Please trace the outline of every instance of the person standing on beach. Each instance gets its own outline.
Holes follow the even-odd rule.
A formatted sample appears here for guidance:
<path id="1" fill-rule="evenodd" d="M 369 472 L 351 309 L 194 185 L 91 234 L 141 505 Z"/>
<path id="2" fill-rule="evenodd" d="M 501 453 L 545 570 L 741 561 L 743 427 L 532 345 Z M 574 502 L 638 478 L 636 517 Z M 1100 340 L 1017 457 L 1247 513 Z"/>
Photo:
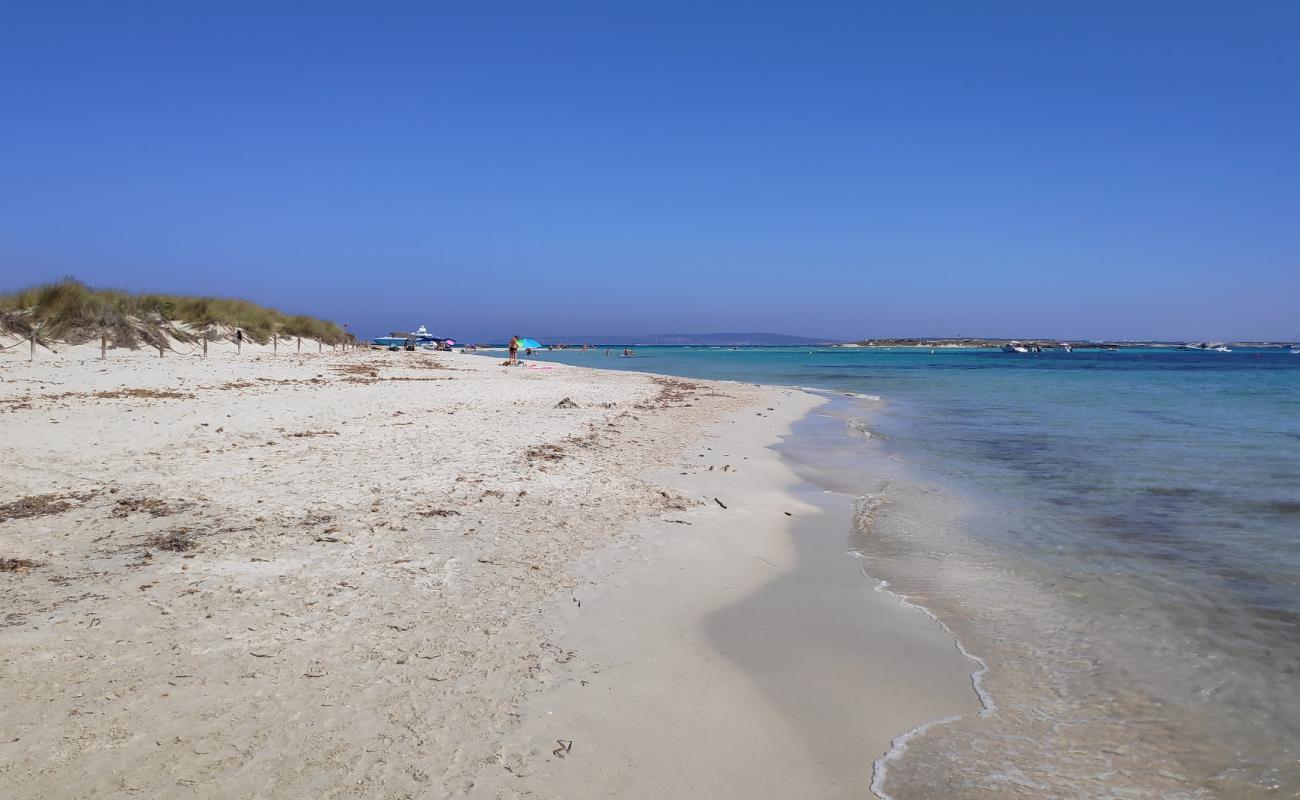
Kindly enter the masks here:
<path id="1" fill-rule="evenodd" d="M 512 336 L 509 345 L 509 365 L 513 366 L 517 364 L 517 357 L 519 345 L 519 336 Z"/>

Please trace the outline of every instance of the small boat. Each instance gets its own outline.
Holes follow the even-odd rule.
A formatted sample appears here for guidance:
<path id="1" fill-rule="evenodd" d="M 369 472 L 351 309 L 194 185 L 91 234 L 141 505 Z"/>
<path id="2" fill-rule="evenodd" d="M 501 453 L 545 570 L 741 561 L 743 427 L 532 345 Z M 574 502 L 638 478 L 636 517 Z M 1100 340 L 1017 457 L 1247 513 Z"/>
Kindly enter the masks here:
<path id="1" fill-rule="evenodd" d="M 1230 348 L 1222 344 L 1221 344 L 1208 348 L 1214 352 L 1221 352 L 1226 353 L 1233 352 Z"/>
<path id="2" fill-rule="evenodd" d="M 1290 349 L 1290 353 L 1294 355 L 1300 355 L 1300 345 L 1292 345 Z"/>
<path id="3" fill-rule="evenodd" d="M 454 339 L 434 336 L 428 330 L 422 323 L 415 332 L 393 331 L 387 336 L 372 339 L 373 344 L 390 349 L 401 349 L 412 350 L 419 346 L 425 349 L 446 350 L 457 343 Z"/>
<path id="4" fill-rule="evenodd" d="M 1002 352 L 1009 353 L 1027 353 L 1031 352 L 1030 349 L 1019 341 L 1012 341 L 1000 347 Z"/>
<path id="5" fill-rule="evenodd" d="M 1071 344 L 1066 342 L 1060 342 L 1059 345 L 1063 350 L 1064 352 L 1068 353 L 1072 352 L 1073 349 Z"/>

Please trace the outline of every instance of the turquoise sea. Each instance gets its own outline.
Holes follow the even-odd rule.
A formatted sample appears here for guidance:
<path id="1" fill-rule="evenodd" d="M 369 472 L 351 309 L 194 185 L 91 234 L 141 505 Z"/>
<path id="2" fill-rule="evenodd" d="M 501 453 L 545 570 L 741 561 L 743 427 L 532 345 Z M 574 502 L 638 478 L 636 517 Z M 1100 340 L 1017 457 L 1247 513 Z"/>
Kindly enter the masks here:
<path id="1" fill-rule="evenodd" d="M 844 541 L 863 558 L 864 576 L 929 609 L 988 670 L 980 680 L 989 700 L 985 714 L 929 727 L 880 762 L 889 772 L 877 790 L 896 797 L 1300 797 L 1300 356 L 1279 349 L 1238 349 L 1230 353 L 1143 349 L 1010 354 L 986 350 L 639 347 L 636 359 L 604 355 L 604 350 L 542 352 L 534 360 L 813 388 L 831 399 L 791 437 L 803 460 L 836 465 L 835 489 L 866 497 L 872 511 Z"/>

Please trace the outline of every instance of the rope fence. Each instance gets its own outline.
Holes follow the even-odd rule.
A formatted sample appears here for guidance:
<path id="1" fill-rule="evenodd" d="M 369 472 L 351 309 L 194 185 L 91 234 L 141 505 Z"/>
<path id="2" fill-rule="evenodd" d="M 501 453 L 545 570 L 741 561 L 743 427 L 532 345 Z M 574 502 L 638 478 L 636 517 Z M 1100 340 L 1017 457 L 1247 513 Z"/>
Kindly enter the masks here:
<path id="1" fill-rule="evenodd" d="M 159 351 L 160 359 L 169 351 L 183 357 L 192 356 L 201 349 L 203 359 L 208 356 L 208 343 L 213 340 L 205 335 L 187 351 L 178 350 L 173 343 L 165 340 L 161 343 L 149 343 Z M 31 351 L 29 360 L 35 360 L 36 344 L 41 343 L 52 351 L 51 342 L 40 342 L 37 330 L 10 344 L 0 344 L 0 352 L 13 349 L 25 344 L 30 345 Z M 344 354 L 350 349 L 355 349 L 357 344 L 349 342 L 331 344 L 331 354 L 338 353 L 341 347 Z M 107 360 L 108 343 L 106 335 L 100 335 L 100 360 Z M 237 346 L 236 354 L 242 354 L 242 346 L 245 338 L 241 331 L 237 331 L 237 337 L 232 340 Z M 278 341 L 282 338 L 290 338 L 274 334 L 271 339 L 273 355 L 278 355 Z M 302 355 L 302 337 L 297 337 L 297 355 Z M 317 340 L 317 355 L 323 355 L 323 340 Z"/>
<path id="2" fill-rule="evenodd" d="M 36 344 L 37 343 L 38 333 L 36 330 L 32 330 L 23 338 L 10 345 L 0 345 L 0 351 L 13 349 L 25 343 L 30 345 L 29 361 L 34 361 Z"/>

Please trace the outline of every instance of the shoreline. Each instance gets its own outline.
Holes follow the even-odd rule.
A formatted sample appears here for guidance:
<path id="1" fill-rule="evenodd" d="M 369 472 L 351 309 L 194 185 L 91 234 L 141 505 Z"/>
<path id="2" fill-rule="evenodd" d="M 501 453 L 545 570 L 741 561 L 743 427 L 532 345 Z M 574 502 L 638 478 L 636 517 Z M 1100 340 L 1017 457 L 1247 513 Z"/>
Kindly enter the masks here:
<path id="1" fill-rule="evenodd" d="M 732 797 L 783 796 L 860 797 L 874 793 L 884 773 L 877 768 L 903 739 L 950 719 L 982 712 L 971 677 L 978 665 L 933 615 L 876 585 L 846 544 L 853 525 L 852 497 L 815 484 L 792 468 L 784 445 L 827 400 L 799 389 L 770 386 L 765 416 L 741 415 L 716 426 L 698 449 L 686 452 L 681 469 L 664 469 L 655 482 L 674 486 L 700 503 L 672 518 L 639 520 L 619 542 L 584 558 L 581 589 L 555 600 L 553 640 L 565 649 L 567 668 L 554 685 L 533 697 L 513 743 L 525 792 L 577 798 L 688 796 Z M 739 466 L 724 472 L 696 468 L 705 462 Z M 664 676 L 671 676 L 672 692 L 663 692 Z"/>
<path id="2" fill-rule="evenodd" d="M 757 787 L 782 778 L 862 795 L 871 780 L 869 765 L 900 733 L 970 698 L 968 677 L 907 675 L 906 658 L 879 661 L 875 675 L 841 668 L 831 688 L 790 683 L 789 675 L 832 667 L 853 651 L 842 638 L 960 657 L 942 630 L 874 591 L 843 551 L 850 511 L 799 480 L 771 446 L 820 401 L 796 389 L 544 364 L 534 371 L 467 355 L 359 351 L 271 355 L 269 347 L 189 358 L 113 352 L 105 362 L 91 344 L 36 359 L 0 359 L 0 413 L 15 435 L 4 442 L 6 482 L 39 503 L 0 514 L 0 556 L 26 564 L 0 581 L 8 616 L 0 620 L 0 670 L 14 698 L 0 720 L 16 736 L 0 746 L 0 773 L 21 799 L 61 791 L 187 796 L 196 787 L 283 797 L 319 789 L 511 796 L 530 785 L 543 796 L 557 785 L 540 779 L 560 767 L 572 776 L 587 755 L 585 738 L 560 760 L 529 713 L 585 680 L 574 677 L 599 647 L 567 644 L 580 598 L 588 615 L 638 584 L 645 593 L 628 608 L 670 610 L 688 617 L 698 654 L 726 655 L 692 662 L 681 630 L 662 630 L 663 617 L 642 619 L 631 637 L 685 657 L 676 672 L 647 671 L 637 680 L 651 692 L 694 680 L 731 698 L 697 730 L 732 760 L 698 762 L 698 780 L 719 780 L 752 760 L 754 725 L 765 726 L 769 770 L 748 770 Z M 808 703 L 833 716 L 863 685 L 881 702 L 908 680 L 921 680 L 891 711 L 863 707 L 841 735 L 799 710 Z M 652 571 L 667 564 L 704 569 L 694 598 L 674 606 L 680 574 Z M 805 663 L 772 665 L 772 642 L 799 642 L 812 654 Z M 669 706 L 632 703 L 622 719 L 662 717 Z M 771 628 L 774 613 L 819 601 Z M 845 744 L 833 767 L 822 765 L 827 747 Z M 658 757 L 677 763 L 681 754 L 659 744 Z M 733 550 L 757 547 L 754 558 L 736 560 Z M 893 621 L 864 633 L 862 622 Z M 567 397 L 580 409 L 555 409 Z"/>

